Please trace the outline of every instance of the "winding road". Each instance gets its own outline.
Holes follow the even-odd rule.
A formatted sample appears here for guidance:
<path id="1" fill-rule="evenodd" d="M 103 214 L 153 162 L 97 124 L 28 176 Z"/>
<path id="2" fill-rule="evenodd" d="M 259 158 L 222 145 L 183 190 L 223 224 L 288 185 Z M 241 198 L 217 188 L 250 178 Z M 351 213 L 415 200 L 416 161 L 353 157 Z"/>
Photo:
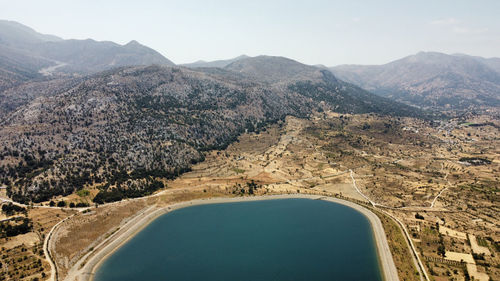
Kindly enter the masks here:
<path id="1" fill-rule="evenodd" d="M 404 224 L 397 218 L 391 214 L 384 210 L 377 209 L 385 214 L 390 217 L 397 222 L 399 226 L 403 231 L 412 251 L 412 255 L 415 265 L 419 269 L 420 275 L 420 279 L 423 281 L 422 275 L 426 276 L 425 277 L 426 281 L 430 281 L 430 279 L 421 260 L 410 236 Z M 351 178 L 353 182 L 353 186 L 359 194 L 369 202 L 375 209 L 377 206 L 382 207 L 387 207 L 381 204 L 379 204 L 373 201 L 367 196 L 360 191 L 358 187 L 354 178 L 354 172 L 349 168 Z M 435 201 L 441 193 L 433 200 Z M 395 208 L 388 207 L 393 210 Z M 431 208 L 434 206 L 432 204 Z"/>
<path id="2" fill-rule="evenodd" d="M 58 278 L 57 268 L 53 260 L 49 247 L 50 239 L 57 227 L 64 222 L 69 219 L 76 215 L 77 214 L 73 214 L 63 219 L 53 226 L 47 235 L 44 241 L 43 248 L 44 254 L 46 258 L 49 262 L 51 268 L 51 272 L 50 276 L 48 280 L 51 281 L 56 281 Z"/>

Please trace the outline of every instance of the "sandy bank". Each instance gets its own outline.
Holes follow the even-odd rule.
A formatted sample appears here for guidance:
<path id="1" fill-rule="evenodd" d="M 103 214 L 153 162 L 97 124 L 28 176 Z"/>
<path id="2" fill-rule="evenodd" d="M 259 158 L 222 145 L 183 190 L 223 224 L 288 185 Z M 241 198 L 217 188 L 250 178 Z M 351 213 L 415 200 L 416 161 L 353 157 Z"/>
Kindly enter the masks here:
<path id="1" fill-rule="evenodd" d="M 89 281 L 93 279 L 95 272 L 102 262 L 117 249 L 145 227 L 151 222 L 160 216 L 171 211 L 182 208 L 196 205 L 222 203 L 265 200 L 297 198 L 312 199 L 319 199 L 345 205 L 358 211 L 367 217 L 371 224 L 375 240 L 384 278 L 385 281 L 395 281 L 399 280 L 396 268 L 390 251 L 382 224 L 377 216 L 366 208 L 351 202 L 335 198 L 315 195 L 305 195 L 295 194 L 293 195 L 276 195 L 247 197 L 225 198 L 201 199 L 178 203 L 162 208 L 150 208 L 139 214 L 133 218 L 107 239 L 100 244 L 91 252 L 81 258 L 70 270 L 65 280 L 72 281 Z"/>

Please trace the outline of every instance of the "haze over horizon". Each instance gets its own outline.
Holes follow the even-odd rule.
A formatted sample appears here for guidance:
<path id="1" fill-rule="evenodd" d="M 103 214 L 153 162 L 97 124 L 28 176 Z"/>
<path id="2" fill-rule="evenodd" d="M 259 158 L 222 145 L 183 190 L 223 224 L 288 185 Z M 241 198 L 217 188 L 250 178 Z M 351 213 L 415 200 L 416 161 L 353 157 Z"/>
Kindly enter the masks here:
<path id="1" fill-rule="evenodd" d="M 138 3 L 130 1 L 74 1 L 68 2 L 60 0 L 42 1 L 1 1 L 0 18 L 19 22 L 32 28 L 41 33 L 57 35 L 65 39 L 91 39 L 112 41 L 122 44 L 135 40 L 152 48 L 178 64 L 203 60 L 207 61 L 230 58 L 245 54 L 250 56 L 269 55 L 285 56 L 309 64 L 320 64 L 331 66 L 342 64 L 383 64 L 422 51 L 433 51 L 451 54 L 460 53 L 485 57 L 500 57 L 500 20 L 497 15 L 500 8 L 500 1 L 420 1 L 416 3 L 402 3 L 398 1 L 357 1 L 351 4 L 340 1 L 271 1 L 207 1 L 142 1 Z"/>

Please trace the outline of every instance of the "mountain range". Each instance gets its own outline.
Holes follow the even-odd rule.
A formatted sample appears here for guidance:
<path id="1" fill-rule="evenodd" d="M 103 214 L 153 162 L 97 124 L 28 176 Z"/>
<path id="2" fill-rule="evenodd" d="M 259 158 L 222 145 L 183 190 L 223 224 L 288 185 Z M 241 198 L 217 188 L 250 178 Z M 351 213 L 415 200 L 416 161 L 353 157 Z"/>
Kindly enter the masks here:
<path id="1" fill-rule="evenodd" d="M 57 74 L 76 74 L 85 75 L 116 67 L 128 65 L 148 65 L 152 64 L 167 65 L 174 65 L 171 61 L 152 49 L 142 45 L 135 41 L 122 45 L 107 41 L 100 42 L 91 39 L 83 40 L 65 40 L 56 36 L 41 34 L 28 27 L 13 21 L 0 20 L 0 91 L 33 79 L 42 79 L 46 76 Z"/>
<path id="2" fill-rule="evenodd" d="M 472 107 L 491 106 L 500 106 L 500 59 L 496 58 L 489 59 L 459 54 L 451 55 L 433 52 L 422 52 L 382 65 L 342 65 L 330 68 L 334 75 L 343 80 L 358 85 L 363 88 L 379 95 L 412 105 L 427 108 L 450 109 L 467 109 Z"/>
<path id="3" fill-rule="evenodd" d="M 57 60 L 67 64 L 56 69 L 54 75 L 39 77 L 34 73 L 44 66 L 17 64 L 23 67 L 32 67 L 33 77 L 0 91 L 0 143 L 4 149 L 0 153 L 0 183 L 8 187 L 8 195 L 20 202 L 39 202 L 89 186 L 96 186 L 101 190 L 100 201 L 110 201 L 147 194 L 162 186 L 154 179 L 174 177 L 205 157 L 203 151 L 224 148 L 245 131 L 258 131 L 273 123 L 278 123 L 289 115 L 307 117 L 314 111 L 331 110 L 344 113 L 372 113 L 420 117 L 424 114 L 419 110 L 370 93 L 352 84 L 339 80 L 328 70 L 302 64 L 289 58 L 265 56 L 237 58 L 223 63 L 224 67 L 209 67 L 193 68 L 173 66 L 165 59 L 156 60 L 149 52 L 138 52 L 123 62 L 131 65 L 118 67 L 101 59 L 98 64 L 85 59 L 93 53 L 98 57 L 115 59 L 131 49 L 145 50 L 136 43 L 116 47 L 114 43 L 89 41 L 65 40 L 34 33 L 29 29 L 22 29 L 18 37 L 15 32 L 2 32 L 2 42 L 11 42 L 8 48 L 15 51 L 22 49 L 29 60 L 35 57 L 27 46 L 44 46 L 49 50 L 55 49 L 66 50 L 60 52 L 36 51 L 43 63 L 50 62 L 58 52 Z M 115 46 L 112 52 L 107 52 L 106 46 Z M 146 65 L 149 59 L 156 65 Z"/>
<path id="4" fill-rule="evenodd" d="M 112 42 L 99 42 L 92 40 L 64 40 L 56 36 L 40 34 L 18 23 L 2 21 L 0 25 L 0 145 L 4 148 L 0 152 L 0 184 L 7 186 L 9 196 L 20 202 L 40 202 L 87 187 L 97 187 L 100 191 L 100 203 L 149 194 L 162 186 L 157 179 L 174 177 L 187 170 L 194 163 L 204 160 L 204 151 L 224 148 L 243 133 L 263 130 L 269 124 L 281 123 L 287 115 L 307 118 L 311 113 L 329 110 L 345 114 L 370 113 L 402 117 L 432 118 L 431 114 L 415 107 L 392 100 L 382 95 L 408 103 L 413 103 L 395 94 L 385 94 L 373 88 L 379 95 L 374 94 L 356 85 L 368 88 L 374 86 L 362 79 L 368 70 L 356 71 L 348 67 L 328 68 L 306 65 L 291 59 L 276 56 L 238 57 L 233 59 L 177 66 L 157 52 L 134 41 L 122 46 Z M 455 65 L 454 61 L 448 64 L 467 73 L 468 77 L 483 77 L 481 84 L 491 88 L 495 86 L 497 61 L 457 56 L 449 59 L 474 61 L 478 66 L 469 71 L 469 64 Z M 444 70 L 434 65 L 435 57 L 425 63 L 418 57 L 418 67 L 412 65 L 412 59 L 396 64 L 395 69 L 406 66 L 407 70 L 389 79 L 390 71 L 384 72 L 391 85 L 396 85 L 405 79 L 410 80 L 416 69 L 432 78 Z M 429 65 L 437 69 L 432 74 L 426 73 Z M 378 68 L 371 72 L 374 76 L 380 72 Z"/>
<path id="5" fill-rule="evenodd" d="M 182 66 L 193 68 L 212 67 L 216 67 L 223 68 L 232 63 L 233 62 L 243 59 L 248 58 L 250 57 L 246 55 L 241 55 L 239 56 L 231 59 L 223 60 L 217 60 L 208 62 L 206 61 L 200 60 L 193 63 L 182 64 Z"/>

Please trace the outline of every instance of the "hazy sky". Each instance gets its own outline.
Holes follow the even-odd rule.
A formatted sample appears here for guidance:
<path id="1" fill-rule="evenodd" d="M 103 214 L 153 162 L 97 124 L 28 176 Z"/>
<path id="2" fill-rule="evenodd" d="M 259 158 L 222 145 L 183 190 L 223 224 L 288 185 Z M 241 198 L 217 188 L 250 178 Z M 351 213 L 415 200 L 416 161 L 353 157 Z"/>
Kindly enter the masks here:
<path id="1" fill-rule="evenodd" d="M 286 56 L 308 64 L 323 64 L 329 66 L 340 64 L 382 64 L 421 51 L 436 51 L 448 53 L 463 53 L 488 57 L 500 57 L 500 0 L 377 0 L 355 1 L 311 0 L 307 1 L 287 0 L 243 0 L 185 0 L 181 1 L 129 0 L 0 0 L 0 19 L 14 20 L 29 26 L 42 33 L 53 34 L 65 38 L 108 40 L 123 44 L 134 39 L 158 51 L 176 63 L 188 63 L 199 59 L 210 60 L 229 58 L 244 54 L 252 56 L 263 54 Z"/>

